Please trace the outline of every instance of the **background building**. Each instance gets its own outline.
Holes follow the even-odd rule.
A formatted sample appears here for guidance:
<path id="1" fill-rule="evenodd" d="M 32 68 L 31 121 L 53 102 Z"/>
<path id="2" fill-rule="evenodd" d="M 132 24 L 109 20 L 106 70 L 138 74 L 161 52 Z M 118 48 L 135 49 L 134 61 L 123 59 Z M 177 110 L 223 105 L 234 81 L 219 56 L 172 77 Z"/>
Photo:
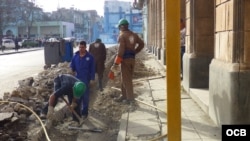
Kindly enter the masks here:
<path id="1" fill-rule="evenodd" d="M 79 10 L 72 7 L 68 9 L 64 8 L 58 8 L 57 10 L 50 13 L 44 13 L 42 9 L 36 6 L 34 2 L 30 2 L 27 0 L 22 0 L 18 1 L 14 0 L 9 0 L 8 2 L 6 1 L 0 4 L 0 19 L 5 19 L 0 21 L 0 34 L 6 36 L 25 38 L 31 38 L 33 39 L 54 37 L 59 38 L 70 37 L 74 37 L 77 41 L 84 40 L 88 43 L 94 42 L 96 38 L 101 38 L 104 43 L 110 43 L 112 44 L 117 43 L 117 39 L 119 31 L 117 26 L 118 22 L 121 18 L 126 18 L 129 22 L 129 28 L 133 31 L 137 33 L 142 37 L 143 30 L 142 9 L 136 9 L 132 6 L 131 2 L 120 1 L 114 0 L 106 0 L 104 4 L 104 17 L 101 17 L 98 15 L 96 10 Z M 9 11 L 8 9 L 13 9 Z"/>
<path id="2" fill-rule="evenodd" d="M 104 4 L 104 33 L 100 34 L 100 37 L 104 43 L 117 43 L 117 39 L 119 32 L 119 30 L 117 26 L 120 19 L 123 18 L 127 19 L 129 23 L 129 28 L 133 31 L 141 35 L 142 35 L 142 24 L 143 26 L 141 10 L 135 9 L 132 7 L 131 2 L 120 1 L 112 0 L 106 0 Z"/>
<path id="3" fill-rule="evenodd" d="M 34 39 L 41 38 L 51 38 L 49 37 L 59 38 L 72 37 L 74 33 L 75 28 L 73 23 L 58 21 L 45 21 L 43 22 L 35 22 L 32 26 L 30 33 L 30 38 Z M 20 36 L 26 38 L 26 26 L 24 25 L 19 25 L 18 28 L 18 32 Z"/>

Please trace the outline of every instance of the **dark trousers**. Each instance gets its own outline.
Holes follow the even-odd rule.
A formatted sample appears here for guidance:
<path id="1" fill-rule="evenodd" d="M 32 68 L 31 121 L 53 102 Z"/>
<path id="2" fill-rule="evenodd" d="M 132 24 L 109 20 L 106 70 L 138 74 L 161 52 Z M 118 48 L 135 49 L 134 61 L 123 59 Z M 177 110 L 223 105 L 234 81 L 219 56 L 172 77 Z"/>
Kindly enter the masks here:
<path id="1" fill-rule="evenodd" d="M 183 76 L 183 56 L 185 52 L 185 46 L 181 46 L 181 59 L 180 57 L 181 61 L 181 73 Z"/>
<path id="2" fill-rule="evenodd" d="M 101 90 L 103 90 L 102 79 L 103 81 L 103 74 L 105 67 L 104 69 L 104 64 L 105 64 L 104 60 L 100 60 L 99 58 L 99 60 L 95 62 L 96 66 L 96 72 L 98 76 L 98 88 Z"/>
<path id="3" fill-rule="evenodd" d="M 86 90 L 84 94 L 82 95 L 84 96 L 81 96 L 80 100 L 79 100 L 81 104 L 79 105 L 81 105 L 80 109 L 81 107 L 80 113 L 81 111 L 81 116 L 88 116 L 89 99 L 90 91 L 89 93 L 89 88 L 90 80 L 89 80 L 86 78 L 82 79 L 78 77 L 78 79 L 79 79 L 86 84 L 87 88 L 86 86 Z"/>
<path id="4" fill-rule="evenodd" d="M 88 112 L 89 102 L 89 87 L 87 87 L 85 93 L 84 94 L 80 99 L 80 100 L 82 103 L 82 111 L 81 112 L 82 116 L 88 116 Z"/>

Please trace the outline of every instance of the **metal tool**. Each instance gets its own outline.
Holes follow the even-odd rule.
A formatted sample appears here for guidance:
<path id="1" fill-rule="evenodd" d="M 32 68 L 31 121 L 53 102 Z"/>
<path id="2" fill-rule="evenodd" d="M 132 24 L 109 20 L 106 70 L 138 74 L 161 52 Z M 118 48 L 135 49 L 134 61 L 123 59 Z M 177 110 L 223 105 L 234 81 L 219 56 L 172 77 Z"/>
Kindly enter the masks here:
<path id="1" fill-rule="evenodd" d="M 63 97 L 61 97 L 63 100 L 67 105 L 71 112 L 76 116 L 79 121 L 79 125 L 82 125 L 84 121 L 76 112 L 70 105 L 67 100 Z"/>
<path id="2" fill-rule="evenodd" d="M 75 130 L 81 130 L 87 132 L 93 132 L 100 133 L 104 131 L 101 129 L 96 128 L 88 129 L 80 127 L 78 127 L 68 126 L 68 129 Z"/>

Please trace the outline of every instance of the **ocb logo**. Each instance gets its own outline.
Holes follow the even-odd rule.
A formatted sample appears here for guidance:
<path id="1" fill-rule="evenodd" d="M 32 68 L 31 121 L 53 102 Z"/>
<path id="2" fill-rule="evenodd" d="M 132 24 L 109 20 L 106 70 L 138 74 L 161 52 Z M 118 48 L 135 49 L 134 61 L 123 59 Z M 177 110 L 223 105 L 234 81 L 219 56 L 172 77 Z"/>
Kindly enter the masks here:
<path id="1" fill-rule="evenodd" d="M 246 136 L 247 134 L 246 129 L 227 129 L 226 131 L 226 135 L 229 136 Z"/>

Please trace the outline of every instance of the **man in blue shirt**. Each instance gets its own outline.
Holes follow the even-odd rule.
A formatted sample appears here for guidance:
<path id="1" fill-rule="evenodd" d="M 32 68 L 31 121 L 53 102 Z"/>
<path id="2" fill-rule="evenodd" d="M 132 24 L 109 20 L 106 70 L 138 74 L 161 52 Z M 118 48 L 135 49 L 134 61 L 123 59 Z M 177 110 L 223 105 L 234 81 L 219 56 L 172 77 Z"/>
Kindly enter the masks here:
<path id="1" fill-rule="evenodd" d="M 82 116 L 83 118 L 87 118 L 88 114 L 89 98 L 89 87 L 90 83 L 93 83 L 95 79 L 95 63 L 94 58 L 86 49 L 86 43 L 85 41 L 81 41 L 79 47 L 79 51 L 76 52 L 71 61 L 70 67 L 77 78 L 79 79 L 87 85 L 87 88 L 85 92 L 83 97 L 81 97 L 82 103 Z"/>

